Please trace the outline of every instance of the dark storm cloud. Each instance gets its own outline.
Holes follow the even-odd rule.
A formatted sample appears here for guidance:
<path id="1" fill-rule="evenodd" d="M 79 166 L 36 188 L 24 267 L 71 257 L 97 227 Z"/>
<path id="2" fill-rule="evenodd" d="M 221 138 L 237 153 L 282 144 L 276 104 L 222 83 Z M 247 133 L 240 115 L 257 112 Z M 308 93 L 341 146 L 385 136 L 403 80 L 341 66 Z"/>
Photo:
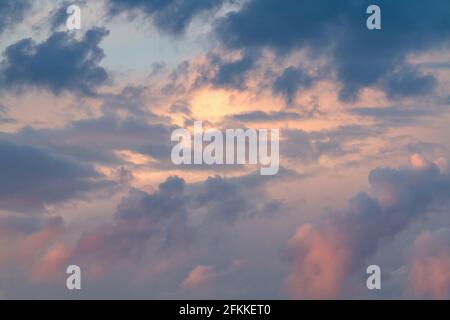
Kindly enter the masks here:
<path id="1" fill-rule="evenodd" d="M 350 100 L 357 98 L 359 91 L 364 87 L 380 85 L 380 81 L 398 71 L 409 67 L 405 61 L 407 54 L 424 51 L 448 44 L 450 37 L 450 2 L 443 0 L 431 0 L 426 3 L 416 0 L 408 2 L 381 0 L 376 3 L 382 9 L 382 30 L 371 31 L 366 28 L 366 9 L 373 2 L 356 0 L 337 1 L 321 0 L 316 1 L 296 0 L 279 1 L 271 0 L 253 0 L 246 3 L 241 10 L 229 14 L 217 24 L 217 33 L 222 42 L 230 49 L 272 48 L 282 55 L 297 49 L 306 48 L 316 56 L 323 54 L 331 56 L 338 78 L 342 85 L 340 93 L 341 99 Z M 433 81 L 415 73 L 408 73 L 412 78 L 406 79 L 400 75 L 400 81 L 383 81 L 382 88 L 388 87 L 390 95 L 406 95 L 414 92 L 418 85 L 424 84 L 427 93 Z"/>
<path id="2" fill-rule="evenodd" d="M 84 197 L 90 192 L 113 186 L 92 167 L 87 165 L 78 163 L 66 157 L 60 156 L 39 148 L 27 145 L 20 145 L 0 140 L 0 208 L 18 211 L 42 211 L 46 205 L 57 204 L 71 199 Z"/>
<path id="3" fill-rule="evenodd" d="M 189 25 L 193 18 L 200 14 L 220 7 L 224 0 L 109 0 L 109 11 L 110 15 L 118 15 L 124 12 L 137 12 L 139 11 L 149 16 L 153 19 L 153 23 L 161 30 L 173 34 L 178 34 L 183 32 Z"/>
<path id="4" fill-rule="evenodd" d="M 95 28 L 86 32 L 83 38 L 79 41 L 69 34 L 64 32 L 58 32 L 53 34 L 44 42 L 37 44 L 30 38 L 21 40 L 7 47 L 3 54 L 4 58 L 0 65 L 0 82 L 4 88 L 33 86 L 47 89 L 58 95 L 66 90 L 93 96 L 96 87 L 106 84 L 110 80 L 107 71 L 98 64 L 104 57 L 104 52 L 99 46 L 100 41 L 108 34 L 107 30 Z"/>
<path id="5" fill-rule="evenodd" d="M 30 0 L 2 0 L 0 3 L 0 34 L 7 28 L 22 21 L 24 17 L 24 13 L 32 6 Z"/>

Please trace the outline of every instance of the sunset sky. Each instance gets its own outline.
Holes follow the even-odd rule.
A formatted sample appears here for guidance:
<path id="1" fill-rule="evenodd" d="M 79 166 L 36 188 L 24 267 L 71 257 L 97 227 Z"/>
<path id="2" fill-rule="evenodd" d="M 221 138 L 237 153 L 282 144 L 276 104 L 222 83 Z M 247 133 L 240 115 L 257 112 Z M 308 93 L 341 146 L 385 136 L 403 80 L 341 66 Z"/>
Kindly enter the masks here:
<path id="1" fill-rule="evenodd" d="M 373 1 L 359 0 L 92 0 L 88 1 L 0 0 L 0 231 L 0 299 L 94 299 L 450 299 L 450 0 Z M 274 176 L 262 176 L 256 165 L 174 165 L 171 160 L 171 133 L 178 128 L 192 129 L 195 120 L 203 121 L 205 129 L 280 129 L 280 171 Z M 72 291 L 66 289 L 66 267 L 77 264 L 82 269 L 82 290 Z M 66 8 L 73 3 L 81 8 L 81 30 L 67 31 Z M 382 290 L 367 290 L 367 266 L 379 265 L 382 276 Z M 382 30 L 369 30 L 366 25 L 368 5 L 380 6 Z"/>

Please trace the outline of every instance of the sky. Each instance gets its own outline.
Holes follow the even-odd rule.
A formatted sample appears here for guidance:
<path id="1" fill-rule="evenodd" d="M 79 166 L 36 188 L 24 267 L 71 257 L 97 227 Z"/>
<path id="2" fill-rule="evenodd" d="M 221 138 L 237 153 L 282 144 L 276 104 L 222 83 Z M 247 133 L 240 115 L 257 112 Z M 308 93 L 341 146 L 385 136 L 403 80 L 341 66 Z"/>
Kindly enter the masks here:
<path id="1" fill-rule="evenodd" d="M 0 299 L 450 299 L 450 94 L 450 1 L 326 0 L 94 0 L 90 1 L 2 0 L 0 4 L 0 261 Z M 172 133 L 178 129 L 193 130 L 194 121 L 202 121 L 205 129 L 280 129 L 278 174 L 262 176 L 257 165 L 176 165 L 171 161 Z M 74 264 L 81 268 L 82 290 L 66 289 L 66 267 Z M 81 29 L 68 31 L 66 8 L 73 3 L 81 8 Z M 369 30 L 366 25 L 368 5 L 377 4 L 381 11 L 381 30 Z M 369 265 L 380 266 L 381 289 L 369 290 L 366 285 Z"/>

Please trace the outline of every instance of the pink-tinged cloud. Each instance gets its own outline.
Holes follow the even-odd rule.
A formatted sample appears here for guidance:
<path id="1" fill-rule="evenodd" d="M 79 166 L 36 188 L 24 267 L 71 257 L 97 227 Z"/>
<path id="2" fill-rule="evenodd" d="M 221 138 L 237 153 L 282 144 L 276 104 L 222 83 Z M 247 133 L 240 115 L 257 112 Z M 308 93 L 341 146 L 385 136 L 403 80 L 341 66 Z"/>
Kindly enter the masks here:
<path id="1" fill-rule="evenodd" d="M 298 229 L 294 236 L 290 241 L 291 250 L 295 251 L 293 269 L 287 281 L 287 286 L 292 297 L 300 299 L 306 298 L 319 299 L 333 298 L 339 294 L 343 279 L 350 269 L 350 264 L 352 256 L 348 241 L 349 239 L 346 235 L 331 224 L 324 225 L 322 228 L 315 228 L 310 224 L 305 224 Z"/>
<path id="2" fill-rule="evenodd" d="M 396 169 L 388 168 L 377 168 L 369 173 L 369 180 L 374 196 L 361 192 L 351 199 L 346 210 L 328 214 L 314 223 L 301 226 L 290 241 L 290 246 L 293 262 L 292 270 L 287 280 L 287 287 L 293 298 L 333 298 L 344 296 L 348 278 L 356 271 L 363 272 L 365 260 L 376 252 L 380 241 L 385 238 L 394 236 L 408 225 L 415 218 L 422 216 L 436 206 L 446 203 L 450 200 L 450 177 L 443 168 L 445 163 L 442 159 L 436 163 L 430 162 L 420 156 L 416 155 L 411 158 L 410 165 Z M 431 263 L 429 267 L 443 268 L 446 259 Z M 444 276 L 439 280 L 446 280 Z"/>
<path id="3" fill-rule="evenodd" d="M 183 288 L 189 289 L 193 289 L 206 286 L 218 276 L 218 275 L 213 266 L 202 265 L 198 265 L 192 270 L 183 282 L 181 286 Z"/>
<path id="4" fill-rule="evenodd" d="M 69 260 L 71 256 L 71 249 L 65 245 L 61 243 L 56 243 L 37 261 L 36 265 L 33 269 L 32 274 L 32 278 L 35 280 L 50 280 L 54 279 L 59 278 L 63 275 L 66 268 L 69 264 Z"/>
<path id="5" fill-rule="evenodd" d="M 434 232 L 424 232 L 417 238 L 414 244 L 412 258 L 410 264 L 410 271 L 408 277 L 407 297 L 412 298 L 450 299 L 450 229 L 442 229 Z"/>
<path id="6" fill-rule="evenodd" d="M 60 217 L 43 218 L 36 220 L 33 218 L 24 219 L 22 229 L 11 228 L 7 221 L 14 222 L 13 217 L 8 217 L 2 221 L 2 227 L 10 229 L 8 234 L 10 245 L 4 251 L 5 256 L 2 260 L 0 264 L 7 268 L 12 268 L 23 271 L 32 281 L 52 281 L 56 279 L 60 279 L 64 275 L 65 267 L 64 265 L 71 254 L 70 249 L 63 244 L 63 235 L 65 230 Z M 37 228 L 34 230 L 29 230 L 29 228 Z"/>

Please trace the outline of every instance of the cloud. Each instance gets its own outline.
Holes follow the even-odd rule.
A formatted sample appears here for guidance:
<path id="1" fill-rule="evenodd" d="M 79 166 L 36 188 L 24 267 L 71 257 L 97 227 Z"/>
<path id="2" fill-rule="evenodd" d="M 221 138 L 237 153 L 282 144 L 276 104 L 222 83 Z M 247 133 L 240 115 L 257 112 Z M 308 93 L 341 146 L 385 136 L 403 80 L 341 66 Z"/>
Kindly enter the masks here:
<path id="1" fill-rule="evenodd" d="M 359 116 L 368 117 L 372 118 L 378 121 L 384 126 L 389 124 L 398 125 L 405 125 L 417 123 L 420 119 L 440 112 L 442 109 L 438 107 L 432 106 L 425 107 L 421 105 L 415 106 L 410 106 L 394 105 L 396 106 L 378 107 L 366 107 L 352 108 L 348 109 L 349 113 Z"/>
<path id="2" fill-rule="evenodd" d="M 382 81 L 381 85 L 389 97 L 394 99 L 398 98 L 407 97 L 422 96 L 431 93 L 436 86 L 437 82 L 433 75 L 423 75 L 412 67 L 408 66 L 394 72 L 385 77 Z"/>
<path id="3" fill-rule="evenodd" d="M 6 48 L 4 52 L 4 59 L 0 65 L 0 82 L 4 88 L 9 88 L 29 86 L 47 89 L 58 95 L 64 91 L 71 91 L 87 95 L 93 95 L 97 87 L 108 83 L 110 79 L 106 70 L 98 64 L 104 57 L 104 52 L 98 45 L 108 33 L 105 29 L 95 28 L 87 31 L 82 39 L 78 40 L 68 33 L 62 32 L 57 32 L 53 34 L 44 42 L 37 44 L 30 38 L 20 40 Z"/>
<path id="4" fill-rule="evenodd" d="M 340 296 L 345 296 L 346 281 L 352 273 L 362 268 L 365 260 L 376 252 L 380 240 L 392 237 L 405 228 L 413 220 L 440 206 L 447 204 L 450 199 L 450 177 L 445 168 L 446 162 L 442 159 L 435 162 L 430 162 L 418 155 L 411 157 L 411 165 L 397 169 L 387 168 L 376 168 L 369 175 L 369 182 L 373 192 L 373 196 L 361 192 L 349 201 L 348 209 L 341 211 L 330 213 L 315 223 L 301 226 L 290 241 L 290 246 L 293 258 L 293 268 L 287 282 L 289 290 L 293 297 L 300 298 L 334 298 Z"/>
<path id="5" fill-rule="evenodd" d="M 62 218 L 58 216 L 38 216 L 22 215 L 18 215 L 15 213 L 13 214 L 6 214 L 0 216 L 0 229 L 2 237 L 22 237 L 32 233 L 37 232 L 41 230 L 47 226 L 51 226 L 62 225 Z"/>
<path id="6" fill-rule="evenodd" d="M 152 238 L 154 242 L 150 246 L 158 248 L 180 245 L 187 241 L 186 210 L 184 206 L 187 200 L 183 194 L 184 184 L 183 180 L 172 176 L 160 185 L 158 191 L 153 194 L 148 194 L 137 189 L 132 189 L 128 195 L 122 199 L 115 214 L 114 223 L 112 227 L 105 226 L 90 232 L 85 233 L 76 246 L 75 252 L 81 259 L 86 258 L 96 260 L 102 263 L 115 261 L 119 262 L 128 259 L 143 259 L 146 254 L 148 242 Z"/>
<path id="7" fill-rule="evenodd" d="M 292 104 L 294 102 L 296 94 L 301 90 L 310 88 L 314 83 L 315 79 L 301 68 L 296 68 L 291 66 L 285 69 L 281 75 L 276 79 L 273 85 L 273 93 L 282 95 L 285 98 L 288 104 Z"/>
<path id="8" fill-rule="evenodd" d="M 207 220 L 220 221 L 224 221 L 232 223 L 239 219 L 253 217 L 270 214 L 279 210 L 281 203 L 275 200 L 258 202 L 257 190 L 253 190 L 254 186 L 244 185 L 245 179 L 235 181 L 217 176 L 214 177 L 209 177 L 204 182 L 196 197 L 198 204 L 208 211 Z M 261 179 L 260 183 L 265 181 Z"/>
<path id="9" fill-rule="evenodd" d="M 230 62 L 224 61 L 218 56 L 214 57 L 212 60 L 212 67 L 219 66 L 216 74 L 212 80 L 213 84 L 218 87 L 232 88 L 241 90 L 245 90 L 247 72 L 253 68 L 258 57 L 256 53 L 247 51 L 243 53 L 242 57 L 236 60 Z"/>
<path id="10" fill-rule="evenodd" d="M 195 82 L 194 87 L 205 85 L 209 85 L 218 88 L 234 89 L 243 91 L 247 89 L 247 82 L 249 73 L 258 67 L 257 62 L 260 56 L 259 52 L 255 50 L 242 50 L 234 55 L 228 56 L 222 52 L 209 52 L 204 62 L 198 65 L 194 65 L 192 69 L 196 71 L 197 75 Z"/>
<path id="11" fill-rule="evenodd" d="M 351 244 L 345 234 L 333 230 L 332 226 L 322 226 L 318 230 L 310 224 L 305 224 L 298 229 L 290 242 L 291 249 L 295 251 L 294 266 L 287 282 L 291 297 L 305 299 L 303 298 L 317 299 L 332 298 L 338 296 L 342 287 L 342 279 L 346 276 L 351 265 L 352 251 Z"/>
<path id="12" fill-rule="evenodd" d="M 447 111 L 448 105 L 442 103 L 437 99 L 432 98 L 421 101 L 408 100 L 403 103 L 397 100 L 394 104 L 390 104 L 383 106 L 371 106 L 351 107 L 345 110 L 350 114 L 360 117 L 359 121 L 369 120 L 374 122 L 376 127 L 380 129 L 386 130 L 393 127 L 401 127 L 420 126 L 424 125 L 431 120 L 437 117 L 441 117 L 445 115 Z M 406 133 L 407 136 L 413 137 L 414 135 Z"/>
<path id="13" fill-rule="evenodd" d="M 50 26 L 52 30 L 53 30 L 66 23 L 67 19 L 69 16 L 67 13 L 67 8 L 71 5 L 77 5 L 81 7 L 87 4 L 86 0 L 79 0 L 73 1 L 69 0 L 65 0 L 64 2 L 60 4 L 58 8 L 54 9 L 50 14 L 51 15 L 50 20 Z"/>
<path id="14" fill-rule="evenodd" d="M 0 3 L 0 33 L 1 33 L 14 24 L 18 23 L 22 21 L 24 17 L 24 13 L 32 6 L 29 0 L 2 0 Z"/>
<path id="15" fill-rule="evenodd" d="M 0 186 L 0 208 L 17 211 L 43 211 L 46 205 L 58 204 L 68 200 L 86 197 L 91 191 L 96 191 L 113 186 L 91 166 L 74 161 L 70 159 L 33 146 L 16 144 L 0 140 L 0 172 L 2 179 Z"/>
<path id="16" fill-rule="evenodd" d="M 276 121 L 293 120 L 297 120 L 302 118 L 301 114 L 295 112 L 281 111 L 270 112 L 256 111 L 252 111 L 250 112 L 245 112 L 237 114 L 232 115 L 231 118 L 233 120 L 245 122 L 265 122 Z"/>
<path id="17" fill-rule="evenodd" d="M 187 289 L 195 289 L 199 287 L 203 287 L 207 285 L 212 281 L 219 275 L 213 266 L 198 265 L 190 272 L 186 278 L 182 283 L 181 287 Z"/>
<path id="18" fill-rule="evenodd" d="M 1 281 L 7 281 L 12 274 L 21 273 L 25 274 L 30 277 L 33 281 L 39 281 L 43 279 L 57 276 L 62 282 L 63 268 L 62 264 L 56 264 L 55 255 L 51 253 L 61 244 L 58 244 L 64 232 L 63 219 L 59 216 L 48 216 L 42 215 L 38 216 L 22 215 L 16 213 L 0 216 L 0 239 L 10 244 L 0 251 L 0 266 L 3 272 L 0 275 Z M 53 259 L 53 264 L 48 264 L 48 259 Z"/>
<path id="19" fill-rule="evenodd" d="M 7 116 L 7 110 L 4 106 L 0 105 L 0 124 L 3 123 L 11 124 L 16 123 L 16 120 L 13 119 Z"/>
<path id="20" fill-rule="evenodd" d="M 178 113 L 178 112 L 191 117 L 192 113 L 191 109 L 188 102 L 178 100 L 173 103 L 170 108 L 170 112 L 174 113 Z"/>
<path id="21" fill-rule="evenodd" d="M 315 57 L 321 56 L 329 57 L 342 87 L 339 94 L 342 100 L 355 100 L 362 88 L 373 86 L 388 89 L 389 95 L 398 96 L 414 93 L 414 89 L 420 84 L 424 84 L 428 93 L 433 80 L 414 73 L 408 73 L 413 78 L 405 79 L 394 71 L 404 67 L 409 68 L 406 58 L 408 54 L 419 52 L 448 45 L 450 30 L 450 24 L 447 17 L 450 11 L 450 4 L 444 0 L 433 0 L 425 6 L 421 1 L 412 1 L 406 5 L 401 2 L 384 0 L 376 2 L 382 11 L 382 30 L 371 31 L 366 28 L 365 24 L 367 16 L 366 9 L 372 2 L 353 0 L 330 4 L 328 0 L 310 1 L 285 1 L 281 3 L 271 0 L 252 0 L 245 3 L 241 10 L 230 13 L 218 23 L 216 29 L 218 37 L 228 49 L 257 49 L 270 48 L 282 55 L 301 49 L 306 49 Z M 397 81 L 391 78 L 396 77 Z"/>
<path id="22" fill-rule="evenodd" d="M 170 135 L 174 127 L 162 124 L 149 124 L 144 117 L 130 116 L 123 119 L 108 111 L 105 115 L 97 118 L 75 121 L 63 128 L 39 129 L 31 127 L 26 127 L 16 133 L 10 134 L 0 134 L 3 139 L 10 141 L 43 146 L 57 153 L 85 162 L 96 162 L 106 164 L 124 164 L 123 160 L 118 157 L 114 150 L 130 150 L 157 158 L 165 161 L 170 158 Z M 119 109 L 118 105 L 113 109 Z"/>
<path id="23" fill-rule="evenodd" d="M 104 115 L 107 116 L 115 116 L 118 118 L 124 118 L 126 114 L 130 118 L 137 118 L 154 122 L 158 120 L 161 122 L 168 121 L 168 118 L 156 115 L 150 110 L 149 110 L 145 100 L 145 96 L 148 90 L 145 86 L 139 86 L 127 85 L 118 93 L 105 93 L 100 95 L 102 104 L 101 108 Z"/>
<path id="24" fill-rule="evenodd" d="M 360 150 L 355 142 L 360 141 L 372 136 L 379 135 L 382 130 L 375 128 L 369 128 L 358 125 L 345 125 L 333 129 L 308 132 L 300 129 L 287 129 L 282 131 L 283 142 L 280 144 L 281 148 L 281 155 L 289 159 L 294 160 L 307 164 L 315 162 L 322 156 L 327 156 L 336 157 L 343 156 L 350 153 L 356 153 Z"/>
<path id="25" fill-rule="evenodd" d="M 198 265 L 193 268 L 182 282 L 180 288 L 184 294 L 195 294 L 192 297 L 200 298 L 205 297 L 211 297 L 218 288 L 229 285 L 229 280 L 235 280 L 236 273 L 247 267 L 247 260 L 237 259 L 239 260 L 233 260 L 230 265 L 226 268 L 218 270 L 219 269 L 212 265 Z"/>
<path id="26" fill-rule="evenodd" d="M 112 223 L 105 224 L 84 233 L 78 241 L 69 250 L 70 261 L 75 261 L 91 273 L 102 275 L 116 268 L 111 266 L 128 266 L 150 259 L 163 260 L 199 249 L 208 238 L 216 239 L 221 226 L 230 226 L 239 220 L 267 217 L 279 211 L 281 204 L 275 200 L 268 199 L 262 189 L 264 178 L 255 181 L 247 177 L 232 179 L 212 177 L 200 183 L 187 184 L 182 178 L 171 176 L 161 183 L 155 192 L 150 193 L 137 189 L 131 189 L 118 205 Z"/>
<path id="27" fill-rule="evenodd" d="M 448 299 L 450 296 L 450 229 L 441 229 L 433 232 L 425 232 L 421 233 L 414 243 L 413 247 L 412 258 L 409 266 L 410 270 L 408 276 L 407 297 L 422 299 L 426 298 L 435 299 Z"/>
<path id="28" fill-rule="evenodd" d="M 131 13 L 136 12 L 140 12 L 152 18 L 153 23 L 161 30 L 170 34 L 176 35 L 182 33 L 189 25 L 194 18 L 200 14 L 207 12 L 211 10 L 218 9 L 225 0 L 168 0 L 164 1 L 154 0 L 109 0 L 108 4 L 109 10 L 109 14 L 113 16 L 121 14 L 125 11 Z"/>

